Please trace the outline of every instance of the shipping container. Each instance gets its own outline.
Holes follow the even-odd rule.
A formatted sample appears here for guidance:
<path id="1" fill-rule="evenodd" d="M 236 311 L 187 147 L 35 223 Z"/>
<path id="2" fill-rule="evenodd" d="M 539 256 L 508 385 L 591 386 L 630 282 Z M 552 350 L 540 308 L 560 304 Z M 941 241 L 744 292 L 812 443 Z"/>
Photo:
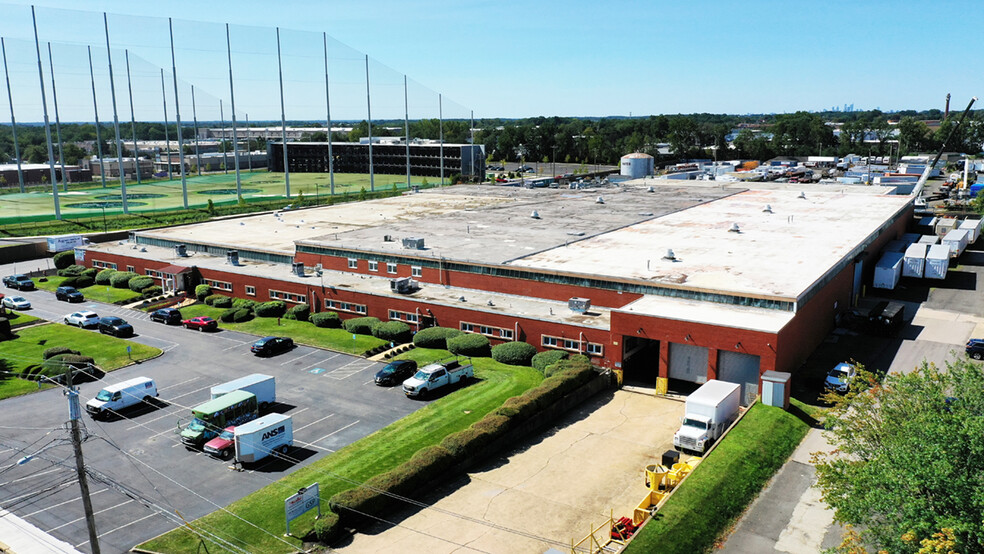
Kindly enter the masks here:
<path id="1" fill-rule="evenodd" d="M 954 218 L 941 218 L 937 220 L 935 228 L 935 234 L 942 237 L 952 230 L 957 228 L 958 224 L 958 220 Z"/>
<path id="2" fill-rule="evenodd" d="M 969 231 L 968 244 L 974 244 L 980 235 L 982 226 L 982 219 L 965 219 L 959 224 L 958 229 Z"/>
<path id="3" fill-rule="evenodd" d="M 954 258 L 958 257 L 963 253 L 967 246 L 969 241 L 970 231 L 963 229 L 954 229 L 949 232 L 941 239 L 941 244 L 950 247 L 950 256 Z"/>
<path id="4" fill-rule="evenodd" d="M 928 245 L 916 243 L 911 245 L 906 249 L 904 257 L 903 276 L 921 278 L 923 277 L 926 253 L 928 249 Z"/>
<path id="5" fill-rule="evenodd" d="M 945 279 L 946 277 L 950 260 L 950 248 L 945 245 L 937 244 L 930 246 L 926 258 L 924 276 L 928 279 Z"/>
<path id="6" fill-rule="evenodd" d="M 940 237 L 933 235 L 923 235 L 916 243 L 922 244 L 935 245 L 939 243 Z"/>
<path id="7" fill-rule="evenodd" d="M 878 262 L 875 267 L 873 285 L 876 288 L 889 289 L 894 289 L 897 285 L 901 276 L 904 254 L 897 252 L 886 252 Z"/>

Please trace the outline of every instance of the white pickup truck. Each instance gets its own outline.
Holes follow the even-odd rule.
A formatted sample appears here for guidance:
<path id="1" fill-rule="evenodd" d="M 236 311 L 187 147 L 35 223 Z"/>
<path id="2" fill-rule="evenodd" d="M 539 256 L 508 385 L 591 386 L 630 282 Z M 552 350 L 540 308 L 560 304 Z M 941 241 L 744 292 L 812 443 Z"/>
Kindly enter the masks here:
<path id="1" fill-rule="evenodd" d="M 433 391 L 445 386 L 461 382 L 474 376 L 473 366 L 469 357 L 463 360 L 454 359 L 433 363 L 420 368 L 412 377 L 403 382 L 403 390 L 407 397 L 422 397 Z"/>

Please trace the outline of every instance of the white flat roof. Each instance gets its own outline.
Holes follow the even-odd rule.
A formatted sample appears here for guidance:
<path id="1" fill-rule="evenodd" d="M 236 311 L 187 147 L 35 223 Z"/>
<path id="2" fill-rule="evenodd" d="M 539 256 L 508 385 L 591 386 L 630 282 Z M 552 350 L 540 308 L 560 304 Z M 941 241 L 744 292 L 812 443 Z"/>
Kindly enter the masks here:
<path id="1" fill-rule="evenodd" d="M 795 313 L 791 311 L 765 309 L 653 295 L 647 295 L 613 312 L 631 313 L 673 320 L 743 329 L 768 333 L 777 333 L 790 321 L 795 317 Z"/>

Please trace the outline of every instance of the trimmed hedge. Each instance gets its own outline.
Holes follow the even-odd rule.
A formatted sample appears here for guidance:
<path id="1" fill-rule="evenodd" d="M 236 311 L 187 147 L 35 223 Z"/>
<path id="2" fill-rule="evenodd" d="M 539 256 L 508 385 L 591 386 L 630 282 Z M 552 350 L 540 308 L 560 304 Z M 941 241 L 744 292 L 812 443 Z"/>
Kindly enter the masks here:
<path id="1" fill-rule="evenodd" d="M 336 312 L 318 312 L 310 315 L 309 319 L 316 327 L 323 328 L 337 328 L 341 327 L 341 320 Z"/>
<path id="2" fill-rule="evenodd" d="M 211 293 L 211 289 L 210 285 L 204 284 L 200 284 L 195 287 L 195 295 L 198 301 L 204 301 Z"/>
<path id="3" fill-rule="evenodd" d="M 233 301 L 232 306 L 238 308 L 245 309 L 253 311 L 258 304 L 255 300 L 239 298 L 234 298 Z"/>
<path id="4" fill-rule="evenodd" d="M 145 289 L 149 287 L 154 285 L 155 281 L 152 277 L 146 276 L 138 276 L 130 279 L 127 286 L 131 290 L 135 292 L 141 292 Z"/>
<path id="5" fill-rule="evenodd" d="M 582 354 L 577 354 L 566 359 L 559 361 L 546 369 L 544 373 L 545 377 L 550 377 L 556 374 L 574 370 L 585 375 L 589 379 L 593 371 L 589 357 Z"/>
<path id="6" fill-rule="evenodd" d="M 95 278 L 95 283 L 99 285 L 111 285 L 111 279 L 117 272 L 116 270 L 107 268 L 98 272 Z"/>
<path id="7" fill-rule="evenodd" d="M 53 263 L 56 269 L 61 270 L 73 265 L 75 260 L 74 254 L 74 250 L 68 250 L 56 253 L 53 257 Z"/>
<path id="8" fill-rule="evenodd" d="M 410 342 L 412 338 L 411 330 L 408 324 L 398 321 L 389 321 L 387 322 L 381 322 L 374 324 L 371 328 L 371 334 L 375 337 L 390 342 L 400 344 Z"/>
<path id="9" fill-rule="evenodd" d="M 235 314 L 239 311 L 237 308 L 230 308 L 225 311 L 219 316 L 219 320 L 226 323 L 234 322 L 234 318 Z"/>
<path id="10" fill-rule="evenodd" d="M 85 269 L 82 273 L 82 275 L 90 277 L 94 280 L 101 270 L 98 268 L 96 268 L 92 267 L 94 268 L 89 268 Z"/>
<path id="11" fill-rule="evenodd" d="M 549 350 L 535 354 L 531 361 L 532 367 L 544 374 L 547 368 L 568 357 L 568 352 L 557 350 Z"/>
<path id="12" fill-rule="evenodd" d="M 314 524 L 314 534 L 316 539 L 320 542 L 326 544 L 332 542 L 341 536 L 345 529 L 340 524 L 340 517 L 335 513 L 327 510 Z"/>
<path id="13" fill-rule="evenodd" d="M 235 323 L 239 323 L 251 320 L 255 316 L 251 310 L 243 308 L 239 308 L 234 312 L 233 320 Z"/>
<path id="14" fill-rule="evenodd" d="M 42 359 L 47 360 L 52 357 L 57 355 L 66 354 L 71 354 L 78 355 L 81 353 L 68 347 L 60 346 L 56 346 L 44 350 L 42 354 Z"/>
<path id="15" fill-rule="evenodd" d="M 122 289 L 127 288 L 130 280 L 138 276 L 135 272 L 123 271 L 124 272 L 117 271 L 110 279 L 110 283 L 112 287 Z"/>
<path id="16" fill-rule="evenodd" d="M 301 321 L 308 321 L 311 311 L 310 305 L 303 303 L 302 304 L 298 304 L 288 309 L 284 315 L 285 319 Z"/>
<path id="17" fill-rule="evenodd" d="M 162 295 L 163 291 L 162 287 L 158 285 L 154 285 L 149 287 L 142 289 L 141 293 L 144 298 L 150 298 Z"/>
<path id="18" fill-rule="evenodd" d="M 94 358 L 77 354 L 67 353 L 63 353 L 52 357 L 43 362 L 41 373 L 49 377 L 65 373 L 68 368 L 90 371 L 94 363 Z"/>
<path id="19" fill-rule="evenodd" d="M 73 264 L 59 270 L 55 273 L 59 276 L 71 277 L 81 275 L 87 268 L 82 265 Z"/>
<path id="20" fill-rule="evenodd" d="M 459 336 L 463 333 L 457 329 L 441 327 L 431 327 L 418 331 L 413 337 L 413 344 L 420 348 L 447 349 L 447 339 Z"/>
<path id="21" fill-rule="evenodd" d="M 70 286 L 79 289 L 85 288 L 93 285 L 94 281 L 91 277 L 84 275 L 78 275 L 80 276 L 69 277 L 63 280 L 60 286 Z"/>
<path id="22" fill-rule="evenodd" d="M 516 341 L 504 343 L 497 345 L 491 349 L 491 353 L 492 357 L 495 361 L 509 365 L 520 366 L 530 366 L 532 358 L 537 354 L 535 347 L 525 342 Z"/>
<path id="23" fill-rule="evenodd" d="M 282 317 L 286 311 L 286 304 L 282 301 L 276 300 L 278 301 L 271 301 L 259 304 L 255 308 L 254 312 L 257 317 Z"/>
<path id="24" fill-rule="evenodd" d="M 212 296 L 219 296 L 213 300 L 212 305 L 213 307 L 223 309 L 228 309 L 233 307 L 233 302 L 232 298 L 227 296 L 214 295 Z"/>
<path id="25" fill-rule="evenodd" d="M 372 335 L 372 327 L 380 322 L 379 318 L 371 317 L 360 317 L 343 321 L 343 328 L 347 331 L 355 334 L 368 335 Z"/>
<path id="26" fill-rule="evenodd" d="M 499 434 L 487 428 L 475 427 L 474 425 L 466 429 L 447 436 L 442 440 L 441 446 L 445 448 L 454 456 L 459 459 L 467 458 L 476 454 L 482 449 L 492 443 Z"/>
<path id="27" fill-rule="evenodd" d="M 489 339 L 483 335 L 475 334 L 463 334 L 455 337 L 447 339 L 447 349 L 453 354 L 461 356 L 486 357 L 490 356 Z"/>

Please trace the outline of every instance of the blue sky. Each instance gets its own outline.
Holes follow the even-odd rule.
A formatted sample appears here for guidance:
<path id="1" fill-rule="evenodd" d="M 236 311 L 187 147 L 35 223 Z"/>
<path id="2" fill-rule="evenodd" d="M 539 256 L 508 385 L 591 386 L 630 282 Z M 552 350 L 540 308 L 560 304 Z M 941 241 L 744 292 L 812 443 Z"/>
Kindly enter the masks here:
<path id="1" fill-rule="evenodd" d="M 374 118 L 403 117 L 403 74 L 411 78 L 410 117 L 437 117 L 437 92 L 444 94 L 444 117 L 489 117 L 638 115 L 701 112 L 751 113 L 814 110 L 852 103 L 858 108 L 905 109 L 941 108 L 947 91 L 959 109 L 982 90 L 984 76 L 973 64 L 983 7 L 973 2 L 856 1 L 798 2 L 763 0 L 731 2 L 459 0 L 455 2 L 381 0 L 341 1 L 241 2 L 173 0 L 154 4 L 113 0 L 61 1 L 37 0 L 41 40 L 52 40 L 63 120 L 92 118 L 85 44 L 96 45 L 100 117 L 110 114 L 100 11 L 109 11 L 118 104 L 125 104 L 122 47 L 130 50 L 135 71 L 135 110 L 140 120 L 161 112 L 159 67 L 166 67 L 166 89 L 172 89 L 165 17 L 173 17 L 180 47 L 177 57 L 182 120 L 190 119 L 185 89 L 194 83 L 202 119 L 217 117 L 219 97 L 230 111 L 223 22 L 231 22 L 238 117 L 248 112 L 252 119 L 279 119 L 274 26 L 282 27 L 288 119 L 325 118 L 321 31 L 337 40 L 329 45 L 334 119 L 366 117 L 363 54 L 369 54 Z M 28 3 L 4 4 L 0 34 L 9 38 L 16 107 L 25 121 L 38 120 L 37 65 L 31 40 Z M 128 117 L 128 106 L 120 106 L 122 119 Z M 70 11 L 82 5 L 91 13 Z"/>

